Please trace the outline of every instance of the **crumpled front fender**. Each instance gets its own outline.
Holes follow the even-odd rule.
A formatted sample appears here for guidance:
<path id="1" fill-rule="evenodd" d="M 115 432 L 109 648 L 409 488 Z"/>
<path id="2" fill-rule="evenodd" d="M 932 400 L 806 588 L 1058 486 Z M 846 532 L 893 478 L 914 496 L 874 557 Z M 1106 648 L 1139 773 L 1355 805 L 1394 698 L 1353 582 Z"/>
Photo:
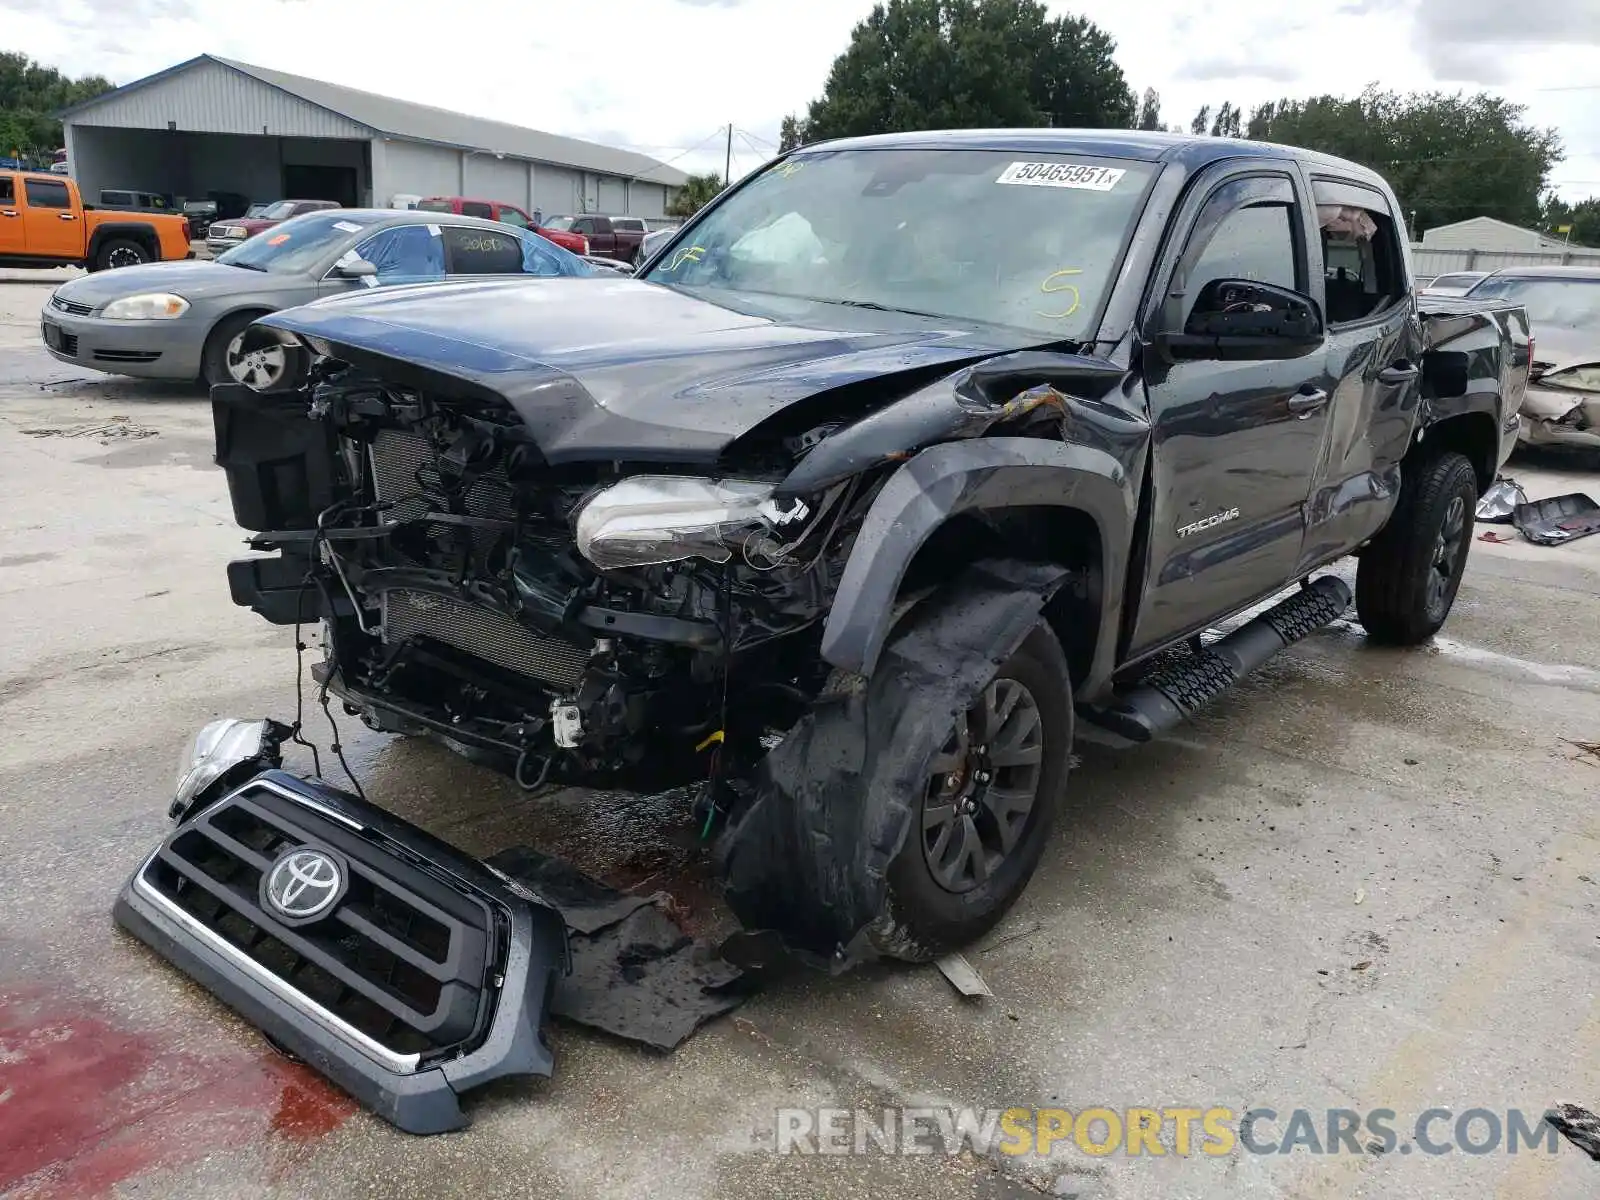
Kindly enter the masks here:
<path id="1" fill-rule="evenodd" d="M 905 842 L 931 759 L 949 735 L 954 715 L 964 711 L 1039 622 L 1044 606 L 1069 573 L 1058 567 L 992 559 L 973 566 L 947 591 L 915 610 L 885 649 L 872 679 L 846 674 L 763 762 L 755 799 L 731 824 L 718 845 L 719 865 L 728 883 L 728 901 L 747 929 L 777 930 L 790 950 L 838 970 L 871 953 L 865 929 L 882 912 L 886 897 L 885 872 Z"/>

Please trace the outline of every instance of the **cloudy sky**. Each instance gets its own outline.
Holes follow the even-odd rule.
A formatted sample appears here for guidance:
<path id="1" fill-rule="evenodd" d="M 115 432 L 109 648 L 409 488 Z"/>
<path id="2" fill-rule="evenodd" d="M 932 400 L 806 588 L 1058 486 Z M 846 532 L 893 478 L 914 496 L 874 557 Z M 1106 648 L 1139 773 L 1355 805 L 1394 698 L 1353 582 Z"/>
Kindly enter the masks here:
<path id="1" fill-rule="evenodd" d="M 204 51 L 555 132 L 635 148 L 690 170 L 721 169 L 725 126 L 733 123 L 735 175 L 752 168 L 771 152 L 783 114 L 803 110 L 872 0 L 612 0 L 589 8 L 570 2 L 500 0 L 402 5 L 371 0 L 254 0 L 247 4 L 203 3 L 199 0 L 0 0 L 0 49 L 19 50 L 74 75 L 95 72 L 124 83 Z M 1559 128 L 1568 153 L 1553 179 L 1569 199 L 1600 193 L 1600 0 L 1317 0 L 1299 5 L 1254 0 L 1073 0 L 1050 7 L 1086 15 L 1117 38 L 1117 58 L 1135 89 L 1157 88 L 1167 123 L 1188 121 L 1199 106 L 1333 92 L 1352 95 L 1370 80 L 1395 89 L 1491 87 L 1528 107 L 1530 120 Z"/>

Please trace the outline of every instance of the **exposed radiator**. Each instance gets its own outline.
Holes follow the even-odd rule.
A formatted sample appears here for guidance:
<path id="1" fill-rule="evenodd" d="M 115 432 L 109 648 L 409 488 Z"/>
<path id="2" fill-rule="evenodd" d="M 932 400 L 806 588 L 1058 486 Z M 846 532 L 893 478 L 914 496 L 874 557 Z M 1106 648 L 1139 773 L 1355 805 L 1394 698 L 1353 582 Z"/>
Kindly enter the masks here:
<path id="1" fill-rule="evenodd" d="M 516 673 L 529 676 L 563 691 L 577 687 L 588 659 L 586 650 L 561 640 L 544 637 L 499 612 L 458 599 L 413 590 L 391 590 L 383 596 L 383 638 L 391 642 L 422 635 Z M 427 490 L 435 452 L 424 436 L 388 428 L 378 433 L 369 451 L 377 499 L 397 503 L 383 518 L 394 522 L 415 518 L 437 506 L 437 501 L 417 494 Z M 464 496 L 464 508 L 473 516 L 505 520 L 513 519 L 513 493 L 503 471 L 497 468 L 473 481 Z M 493 530 L 473 530 L 471 535 L 478 554 L 484 554 L 500 534 Z M 444 530 L 444 526 L 430 526 L 430 534 Z"/>
<path id="2" fill-rule="evenodd" d="M 518 622 L 491 609 L 432 593 L 396 589 L 384 593 L 383 624 L 385 641 L 398 641 L 420 634 L 517 673 L 535 678 L 563 691 L 577 687 L 588 659 L 586 650 L 563 641 L 540 636 Z"/>

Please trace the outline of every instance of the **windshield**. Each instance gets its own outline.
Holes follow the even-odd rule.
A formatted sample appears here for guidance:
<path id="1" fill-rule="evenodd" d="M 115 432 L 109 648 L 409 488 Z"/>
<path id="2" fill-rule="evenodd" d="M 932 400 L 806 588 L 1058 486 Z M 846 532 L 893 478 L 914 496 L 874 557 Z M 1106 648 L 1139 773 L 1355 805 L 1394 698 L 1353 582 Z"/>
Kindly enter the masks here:
<path id="1" fill-rule="evenodd" d="M 549 230 L 560 232 L 567 232 L 571 230 L 576 218 L 565 216 L 558 216 L 547 219 L 542 227 Z"/>
<path id="2" fill-rule="evenodd" d="M 292 201 L 280 201 L 266 206 L 260 216 L 265 219 L 283 220 L 293 215 L 295 206 Z"/>
<path id="3" fill-rule="evenodd" d="M 1051 340 L 1083 337 L 1112 278 L 1156 165 L 1122 160 L 981 150 L 847 150 L 807 155 L 779 162 L 705 216 L 645 277 L 685 289 L 742 291 L 903 311 L 1022 328 Z"/>
<path id="4" fill-rule="evenodd" d="M 250 205 L 244 214 L 245 218 L 258 218 L 264 216 L 269 206 L 260 203 Z"/>
<path id="5" fill-rule="evenodd" d="M 346 242 L 378 218 L 378 214 L 351 213 L 340 210 L 325 210 L 290 219 L 267 229 L 220 255 L 215 261 L 233 266 L 279 274 L 303 273 L 317 265 L 329 251 Z"/>
<path id="6" fill-rule="evenodd" d="M 1521 277 L 1491 277 L 1485 279 L 1468 293 L 1471 298 L 1501 297 L 1523 305 L 1535 327 L 1543 325 L 1582 329 L 1600 328 L 1600 279 L 1564 279 Z"/>

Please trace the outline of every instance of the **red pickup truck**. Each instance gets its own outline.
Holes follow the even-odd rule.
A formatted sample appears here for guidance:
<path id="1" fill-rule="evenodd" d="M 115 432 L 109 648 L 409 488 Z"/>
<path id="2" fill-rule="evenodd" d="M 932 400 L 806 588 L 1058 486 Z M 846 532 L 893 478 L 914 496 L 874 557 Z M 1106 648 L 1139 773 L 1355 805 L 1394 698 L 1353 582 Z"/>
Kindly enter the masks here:
<path id="1" fill-rule="evenodd" d="M 550 218 L 546 223 L 547 228 L 582 236 L 587 239 L 591 254 L 633 263 L 647 230 L 642 218 L 612 217 L 589 214 L 580 216 L 562 216 Z"/>
<path id="2" fill-rule="evenodd" d="M 591 252 L 589 241 L 581 235 L 545 225 L 536 224 L 525 211 L 508 203 L 459 197 L 432 197 L 419 201 L 416 205 L 417 210 L 479 217 L 509 224 L 519 228 L 530 229 L 563 248 L 581 256 L 588 256 Z"/>

